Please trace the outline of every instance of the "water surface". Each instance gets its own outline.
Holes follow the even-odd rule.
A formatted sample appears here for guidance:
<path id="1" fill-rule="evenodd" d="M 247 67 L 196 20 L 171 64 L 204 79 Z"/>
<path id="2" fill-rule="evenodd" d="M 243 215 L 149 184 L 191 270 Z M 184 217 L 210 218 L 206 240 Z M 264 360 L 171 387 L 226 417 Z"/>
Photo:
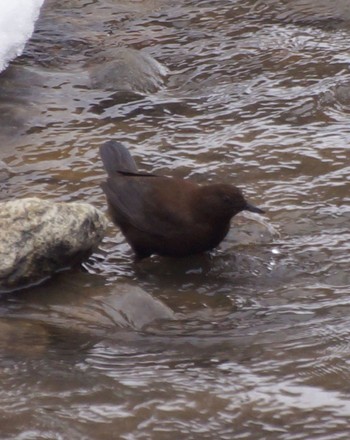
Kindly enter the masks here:
<path id="1" fill-rule="evenodd" d="M 266 218 L 238 215 L 224 244 L 210 255 L 179 260 L 153 258 L 136 265 L 121 234 L 112 224 L 100 250 L 81 268 L 61 273 L 45 284 L 14 294 L 2 295 L 0 302 L 0 419 L 2 439 L 227 439 L 272 440 L 348 439 L 350 359 L 350 282 L 349 259 L 350 226 L 350 122 L 350 13 L 347 1 L 298 0 L 232 1 L 165 0 L 121 1 L 46 0 L 34 35 L 20 58 L 0 77 L 1 158 L 12 171 L 1 183 L 1 200 L 34 196 L 66 201 L 85 200 L 105 210 L 105 200 L 99 185 L 104 175 L 97 148 L 105 139 L 115 138 L 127 144 L 143 170 L 191 178 L 199 182 L 225 182 L 240 185 L 248 198 L 268 211 Z M 114 49 L 126 46 L 150 54 L 170 71 L 163 87 L 155 93 L 125 97 L 104 87 L 89 87 L 89 70 L 100 64 L 103 53 L 113 58 Z"/>

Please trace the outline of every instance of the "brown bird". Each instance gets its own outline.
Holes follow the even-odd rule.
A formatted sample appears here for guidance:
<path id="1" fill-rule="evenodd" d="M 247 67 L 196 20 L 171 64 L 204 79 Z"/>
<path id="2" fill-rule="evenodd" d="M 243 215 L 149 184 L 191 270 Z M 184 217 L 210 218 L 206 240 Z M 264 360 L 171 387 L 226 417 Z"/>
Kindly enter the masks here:
<path id="1" fill-rule="evenodd" d="M 100 149 L 100 153 L 103 163 L 108 175 L 107 181 L 102 183 L 102 188 L 106 195 L 112 220 L 119 227 L 135 253 L 137 259 L 146 258 L 155 253 L 162 256 L 181 257 L 203 252 L 213 249 L 224 239 L 229 230 L 231 218 L 240 212 L 246 210 L 257 213 L 264 213 L 264 211 L 247 202 L 239 189 L 233 185 L 223 184 L 200 185 L 191 181 L 172 177 L 166 177 L 154 174 L 138 172 L 136 164 L 129 152 L 121 143 L 112 140 L 103 144 Z"/>

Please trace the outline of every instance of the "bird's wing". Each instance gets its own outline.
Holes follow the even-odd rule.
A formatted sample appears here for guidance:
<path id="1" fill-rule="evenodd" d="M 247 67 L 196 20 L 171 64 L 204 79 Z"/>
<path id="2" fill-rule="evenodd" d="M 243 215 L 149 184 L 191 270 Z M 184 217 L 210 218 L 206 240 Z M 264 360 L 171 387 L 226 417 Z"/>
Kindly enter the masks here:
<path id="1" fill-rule="evenodd" d="M 171 235 L 176 234 L 186 226 L 187 217 L 173 208 L 171 199 L 166 197 L 161 198 L 159 195 L 163 187 L 170 183 L 174 191 L 174 185 L 169 178 L 136 175 L 132 176 L 124 175 L 125 176 L 115 175 L 102 184 L 102 188 L 106 195 L 113 212 L 120 221 L 131 225 L 135 228 L 139 230 L 158 237 L 168 237 Z"/>

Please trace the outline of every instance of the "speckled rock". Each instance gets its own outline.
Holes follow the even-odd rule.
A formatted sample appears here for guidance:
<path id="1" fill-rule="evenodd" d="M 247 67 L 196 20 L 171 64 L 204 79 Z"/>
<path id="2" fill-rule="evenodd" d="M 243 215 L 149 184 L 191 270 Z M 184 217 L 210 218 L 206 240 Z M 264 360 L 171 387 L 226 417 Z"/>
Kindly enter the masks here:
<path id="1" fill-rule="evenodd" d="M 104 214 L 88 203 L 57 203 L 34 198 L 0 202 L 0 291 L 18 288 L 32 283 L 36 283 L 47 277 L 56 271 L 78 263 L 89 256 L 98 245 L 103 237 L 107 224 L 107 220 Z"/>

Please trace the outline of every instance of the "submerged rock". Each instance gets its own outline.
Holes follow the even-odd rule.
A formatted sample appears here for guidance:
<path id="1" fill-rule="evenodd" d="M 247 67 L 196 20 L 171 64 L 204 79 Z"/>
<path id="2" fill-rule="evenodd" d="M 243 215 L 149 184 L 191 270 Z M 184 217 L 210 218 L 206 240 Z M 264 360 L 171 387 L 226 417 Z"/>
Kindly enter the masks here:
<path id="1" fill-rule="evenodd" d="M 107 220 L 104 214 L 88 203 L 57 203 L 34 198 L 0 202 L 0 290 L 9 290 L 40 281 L 54 272 L 78 263 L 89 256 L 102 240 L 107 224 Z"/>
<path id="2" fill-rule="evenodd" d="M 114 289 L 113 294 L 101 303 L 101 307 L 107 317 L 116 325 L 123 327 L 130 327 L 137 330 L 142 330 L 156 321 L 165 320 L 172 320 L 176 319 L 175 314 L 169 307 L 162 302 L 140 288 L 136 286 L 124 285 L 118 284 Z"/>
<path id="3" fill-rule="evenodd" d="M 128 48 L 117 48 L 113 51 L 106 52 L 99 56 L 99 59 L 94 60 L 94 67 L 89 69 L 89 73 L 92 87 L 117 92 L 142 94 L 153 93 L 157 91 L 164 84 L 164 78 L 168 72 L 165 67 L 149 55 L 143 52 Z"/>
<path id="4" fill-rule="evenodd" d="M 101 297 L 88 300 L 78 305 L 71 304 L 68 306 L 57 305 L 51 306 L 51 310 L 55 312 L 55 316 L 61 317 L 60 322 L 65 322 L 65 328 L 81 332 L 89 332 L 92 334 L 98 334 L 102 331 L 114 330 L 118 328 L 129 329 L 140 331 L 146 331 L 150 325 L 155 325 L 162 321 L 176 320 L 177 317 L 173 310 L 160 300 L 154 297 L 138 286 L 125 283 L 117 283 L 106 297 L 105 291 Z M 54 324 L 52 316 L 50 316 L 50 325 Z"/>

